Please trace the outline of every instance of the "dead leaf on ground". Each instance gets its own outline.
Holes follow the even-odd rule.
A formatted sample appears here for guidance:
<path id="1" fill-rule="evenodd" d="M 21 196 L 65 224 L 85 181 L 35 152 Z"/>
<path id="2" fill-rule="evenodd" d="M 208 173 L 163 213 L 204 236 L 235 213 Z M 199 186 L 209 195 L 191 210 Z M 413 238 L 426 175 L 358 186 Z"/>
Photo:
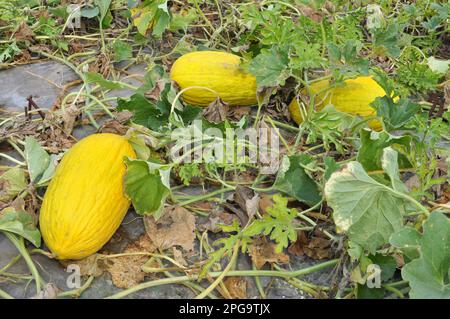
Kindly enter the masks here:
<path id="1" fill-rule="evenodd" d="M 227 277 L 224 281 L 224 283 L 230 295 L 233 299 L 246 299 L 248 298 L 247 293 L 247 281 L 245 277 Z"/>
<path id="2" fill-rule="evenodd" d="M 147 255 L 129 255 L 125 256 L 105 259 L 106 265 L 106 269 L 111 275 L 112 281 L 115 286 L 119 288 L 124 288 L 124 289 L 132 287 L 143 281 L 148 274 L 142 271 L 142 266 L 151 258 Z M 140 237 L 137 241 L 129 244 L 123 252 L 124 254 L 141 253 L 152 253 L 156 248 L 151 241 L 149 237 L 145 234 Z"/>
<path id="3" fill-rule="evenodd" d="M 328 238 L 320 237 L 316 234 L 313 234 L 309 239 L 305 231 L 299 232 L 297 241 L 291 245 L 287 250 L 294 255 L 299 256 L 303 256 L 305 255 L 313 259 L 318 260 L 330 258 L 332 257 L 331 242 Z"/>
<path id="4" fill-rule="evenodd" d="M 158 249 L 163 250 L 176 246 L 180 246 L 186 251 L 194 251 L 195 231 L 195 216 L 193 215 L 187 210 L 182 207 L 166 207 L 163 217 L 157 221 L 151 216 L 146 216 L 144 219 L 145 228 L 147 233 Z"/>
<path id="5" fill-rule="evenodd" d="M 63 266 L 68 267 L 72 265 L 75 265 L 79 267 L 81 277 L 82 276 L 91 276 L 98 277 L 102 275 L 105 270 L 105 266 L 103 262 L 99 258 L 99 254 L 95 254 L 80 260 L 75 261 L 69 260 L 71 261 L 60 261 Z"/>
<path id="6" fill-rule="evenodd" d="M 250 188 L 238 185 L 234 193 L 233 198 L 234 200 L 239 206 L 247 215 L 247 220 L 243 222 L 246 226 L 248 222 L 252 220 L 258 211 L 259 207 L 260 198 L 259 194 L 255 192 Z"/>
<path id="7" fill-rule="evenodd" d="M 173 255 L 174 259 L 179 265 L 183 266 L 187 266 L 188 264 L 183 255 L 182 251 L 178 249 L 175 247 L 173 247 Z"/>
<path id="8" fill-rule="evenodd" d="M 262 195 L 260 200 L 259 203 L 259 209 L 262 214 L 267 214 L 267 210 L 268 208 L 273 206 L 274 204 L 273 200 L 271 195 Z"/>
<path id="9" fill-rule="evenodd" d="M 59 289 L 56 285 L 52 283 L 48 283 L 38 294 L 31 298 L 32 299 L 56 299 L 60 290 Z"/>
<path id="10" fill-rule="evenodd" d="M 254 240 L 250 248 L 250 255 L 254 264 L 257 269 L 261 269 L 266 263 L 270 263 L 285 264 L 289 263 L 289 256 L 283 253 L 276 253 L 276 244 L 267 241 L 266 237 L 261 237 Z"/>
<path id="11" fill-rule="evenodd" d="M 218 124 L 226 120 L 229 109 L 229 105 L 221 100 L 219 96 L 215 101 L 210 104 L 203 112 L 203 116 L 210 122 Z"/>
<path id="12" fill-rule="evenodd" d="M 30 41 L 33 39 L 34 35 L 34 33 L 32 29 L 28 26 L 26 22 L 22 22 L 15 33 L 14 32 L 14 37 L 19 41 Z"/>
<path id="13" fill-rule="evenodd" d="M 235 214 L 231 214 L 226 212 L 224 212 L 222 208 L 218 208 L 211 211 L 207 218 L 199 219 L 198 223 L 197 228 L 200 232 L 209 231 L 216 233 L 221 231 L 220 225 L 232 225 L 234 220 L 238 220 L 238 218 Z"/>
<path id="14" fill-rule="evenodd" d="M 251 107 L 246 107 L 242 106 L 240 107 L 236 107 L 230 108 L 228 114 L 229 118 L 234 119 L 238 121 L 242 119 L 245 116 L 249 115 L 251 112 Z"/>

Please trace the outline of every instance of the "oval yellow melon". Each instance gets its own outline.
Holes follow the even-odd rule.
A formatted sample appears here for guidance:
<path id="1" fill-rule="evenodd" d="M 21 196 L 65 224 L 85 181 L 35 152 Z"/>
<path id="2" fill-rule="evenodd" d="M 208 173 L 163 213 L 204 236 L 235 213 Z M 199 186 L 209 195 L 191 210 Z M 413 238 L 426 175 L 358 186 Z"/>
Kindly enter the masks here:
<path id="1" fill-rule="evenodd" d="M 182 97 L 184 101 L 190 104 L 201 106 L 207 106 L 219 97 L 225 102 L 232 106 L 248 106 L 257 104 L 256 91 L 256 78 L 240 66 L 241 60 L 238 56 L 224 52 L 206 51 L 199 51 L 186 54 L 180 57 L 173 65 L 171 71 L 171 79 L 177 83 L 182 90 L 191 87 L 203 87 L 207 89 L 197 88 L 189 89 L 184 92 Z"/>
<path id="2" fill-rule="evenodd" d="M 354 79 L 346 80 L 344 86 L 326 90 L 329 85 L 329 80 L 320 81 L 312 84 L 309 88 L 310 94 L 315 95 L 315 103 L 316 109 L 321 109 L 329 104 L 333 104 L 338 111 L 360 116 L 367 117 L 376 115 L 376 111 L 369 105 L 378 97 L 386 96 L 386 93 L 380 85 L 368 75 L 367 77 L 358 77 Z M 288 107 L 295 122 L 299 124 L 303 121 L 296 98 L 295 97 Z M 373 129 L 378 131 L 382 129 L 382 124 L 377 120 L 371 120 L 368 124 Z M 304 89 L 301 94 L 308 94 Z"/>
<path id="3" fill-rule="evenodd" d="M 81 140 L 65 154 L 45 194 L 40 213 L 40 229 L 45 243 L 57 259 L 81 259 L 93 254 L 106 244 L 120 225 L 130 206 L 130 202 L 124 195 L 123 180 L 126 169 L 123 159 L 126 156 L 133 158 L 136 156 L 131 146 L 125 138 L 114 134 L 95 134 Z"/>

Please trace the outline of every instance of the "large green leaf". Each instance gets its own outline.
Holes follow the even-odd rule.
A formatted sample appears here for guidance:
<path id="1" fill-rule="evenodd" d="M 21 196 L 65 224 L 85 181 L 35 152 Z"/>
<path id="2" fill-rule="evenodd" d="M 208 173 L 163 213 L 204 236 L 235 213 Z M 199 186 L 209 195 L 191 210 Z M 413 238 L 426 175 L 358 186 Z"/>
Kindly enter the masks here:
<path id="1" fill-rule="evenodd" d="M 305 154 L 301 154 L 299 155 L 287 156 L 283 158 L 282 163 L 275 182 L 272 188 L 285 193 L 295 198 L 299 201 L 312 205 L 317 204 L 321 199 L 321 197 L 318 186 L 314 180 L 306 173 L 304 167 L 311 163 L 311 159 Z"/>
<path id="2" fill-rule="evenodd" d="M 166 198 L 170 193 L 170 166 L 158 164 L 141 160 L 136 160 L 126 159 L 127 171 L 125 177 L 125 193 L 130 198 L 137 213 L 143 215 L 153 215 L 157 220 L 161 215 Z"/>
<path id="3" fill-rule="evenodd" d="M 401 195 L 398 177 L 394 176 L 397 163 L 396 152 L 388 147 L 384 152 L 382 164 L 384 169 L 391 177 L 392 188 L 378 182 L 369 176 L 359 162 L 351 162 L 340 171 L 333 174 L 325 186 L 325 196 L 328 203 L 334 210 L 333 217 L 339 232 L 344 232 L 348 234 L 350 240 L 358 244 L 370 252 L 375 253 L 376 249 L 387 243 L 390 235 L 399 230 L 403 224 L 403 216 L 406 211 L 408 203 Z"/>
<path id="4" fill-rule="evenodd" d="M 255 76 L 257 80 L 258 88 L 269 87 L 275 87 L 280 85 L 284 85 L 285 81 L 289 76 L 288 65 L 289 61 L 287 53 L 278 48 L 273 48 L 269 50 L 263 50 L 259 55 L 254 58 L 249 67 L 249 71 Z"/>
<path id="5" fill-rule="evenodd" d="M 25 156 L 27 164 L 31 182 L 34 184 L 41 183 L 41 184 L 47 181 L 52 177 L 56 167 L 55 162 L 57 156 L 50 156 L 38 142 L 37 140 L 31 137 L 27 137 L 25 140 Z"/>
<path id="6" fill-rule="evenodd" d="M 421 109 L 419 104 L 411 102 L 408 98 L 402 98 L 396 102 L 390 97 L 386 95 L 382 97 L 377 97 L 374 102 L 371 103 L 371 105 L 376 111 L 378 117 L 382 118 L 386 128 L 389 131 L 400 128 L 406 124 L 413 119 L 414 115 L 418 113 Z"/>
<path id="7" fill-rule="evenodd" d="M 450 283 L 449 279 L 450 267 L 450 221 L 442 212 L 433 212 L 428 218 L 423 226 L 423 233 L 420 237 L 414 236 L 410 245 L 416 246 L 419 245 L 420 258 L 418 258 L 405 265 L 402 270 L 402 277 L 409 282 L 411 288 L 410 297 L 416 299 L 450 299 Z M 395 237 L 391 240 L 395 242 Z"/>
<path id="8" fill-rule="evenodd" d="M 411 147 L 411 136 L 394 136 L 384 131 L 378 132 L 366 129 L 361 129 L 360 136 L 361 145 L 358 151 L 357 160 L 367 171 L 374 171 L 382 169 L 382 163 L 381 163 L 383 151 L 386 147 L 391 147 L 398 151 L 408 152 Z M 406 157 L 401 152 L 398 156 L 398 163 L 401 168 L 408 168 L 412 166 Z"/>
<path id="9" fill-rule="evenodd" d="M 21 211 L 17 212 L 10 208 L 8 208 L 0 212 L 0 231 L 5 231 L 13 233 L 19 235 L 23 237 L 29 241 L 36 247 L 40 247 L 41 243 L 41 236 L 39 230 L 37 229 L 31 216 L 25 212 Z"/>

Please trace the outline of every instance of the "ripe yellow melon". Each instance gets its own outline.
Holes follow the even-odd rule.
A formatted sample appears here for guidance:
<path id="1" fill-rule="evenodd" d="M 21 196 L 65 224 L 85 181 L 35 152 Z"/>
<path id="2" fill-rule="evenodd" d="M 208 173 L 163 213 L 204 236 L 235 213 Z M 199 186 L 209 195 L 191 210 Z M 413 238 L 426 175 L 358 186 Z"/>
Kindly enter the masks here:
<path id="1" fill-rule="evenodd" d="M 45 194 L 40 213 L 40 229 L 45 243 L 57 259 L 81 259 L 93 254 L 106 244 L 120 225 L 130 206 L 130 201 L 124 196 L 123 181 L 126 167 L 123 161 L 125 155 L 132 158 L 136 156 L 130 144 L 124 137 L 113 134 L 95 134 L 81 140 L 65 154 Z"/>
<path id="2" fill-rule="evenodd" d="M 316 96 L 314 100 L 316 109 L 320 110 L 329 104 L 333 104 L 338 111 L 360 116 L 367 117 L 376 115 L 376 111 L 369 105 L 378 97 L 382 97 L 387 94 L 380 85 L 370 76 L 364 76 L 353 79 L 346 80 L 344 87 L 338 87 L 326 90 L 329 85 L 329 80 L 320 81 L 312 84 L 309 88 L 311 94 Z M 295 122 L 299 124 L 303 121 L 296 98 L 295 97 L 288 107 Z M 382 130 L 382 124 L 377 120 L 371 120 L 368 124 L 373 130 Z M 308 94 L 304 89 L 301 94 Z"/>
<path id="3" fill-rule="evenodd" d="M 191 87 L 203 87 L 186 90 L 182 96 L 184 101 L 190 104 L 201 106 L 207 106 L 219 97 L 225 102 L 233 106 L 248 106 L 257 104 L 256 89 L 256 78 L 240 66 L 242 60 L 238 56 L 224 52 L 206 51 L 199 51 L 186 54 L 177 59 L 171 70 L 171 79 L 177 83 L 182 90 Z"/>

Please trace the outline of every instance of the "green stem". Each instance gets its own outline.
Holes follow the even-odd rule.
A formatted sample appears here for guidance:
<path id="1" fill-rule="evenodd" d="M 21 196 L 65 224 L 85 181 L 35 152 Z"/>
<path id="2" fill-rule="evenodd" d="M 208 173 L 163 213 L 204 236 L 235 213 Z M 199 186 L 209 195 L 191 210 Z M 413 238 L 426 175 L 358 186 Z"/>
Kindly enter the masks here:
<path id="1" fill-rule="evenodd" d="M 237 259 L 240 245 L 240 241 L 238 240 L 235 245 L 233 249 L 233 254 L 229 263 L 227 266 L 221 273 L 213 283 L 205 290 L 197 296 L 196 295 L 195 299 L 203 299 L 211 292 L 221 283 L 223 279 L 230 271 L 232 267 Z"/>
<path id="2" fill-rule="evenodd" d="M 6 292 L 1 289 L 0 290 L 0 297 L 4 299 L 14 299 L 14 297 L 13 297 Z"/>
<path id="3" fill-rule="evenodd" d="M 233 188 L 223 188 L 207 194 L 199 196 L 195 196 L 188 200 L 181 202 L 176 205 L 181 206 L 185 206 L 191 204 L 195 202 L 201 201 L 207 199 L 208 199 L 217 195 L 219 195 L 233 190 Z"/>
<path id="4" fill-rule="evenodd" d="M 18 250 L 24 259 L 36 283 L 36 290 L 38 294 L 41 290 L 42 286 L 42 279 L 27 250 L 24 243 L 24 239 L 22 237 L 18 238 L 14 234 L 7 232 L 3 232 L 14 245 Z"/>
<path id="5" fill-rule="evenodd" d="M 90 276 L 84 284 L 80 288 L 73 290 L 63 292 L 58 294 L 58 297 L 70 297 L 68 296 L 75 297 L 80 297 L 83 292 L 87 289 L 88 289 L 95 277 L 94 276 Z"/>
<path id="6" fill-rule="evenodd" d="M 264 277 L 272 277 L 291 278 L 305 275 L 319 271 L 336 265 L 339 259 L 335 259 L 306 268 L 293 271 L 283 271 L 261 270 L 244 270 L 230 271 L 224 275 L 227 277 L 235 277 L 246 276 L 253 277 L 257 276 Z M 195 279 L 195 277 L 189 276 L 181 276 L 177 277 L 161 279 L 149 282 L 145 282 L 128 289 L 120 292 L 109 297 L 106 299 L 119 299 L 136 292 L 147 288 L 169 284 L 177 284 L 187 282 Z M 222 272 L 210 272 L 207 277 L 215 278 L 221 276 Z"/>

